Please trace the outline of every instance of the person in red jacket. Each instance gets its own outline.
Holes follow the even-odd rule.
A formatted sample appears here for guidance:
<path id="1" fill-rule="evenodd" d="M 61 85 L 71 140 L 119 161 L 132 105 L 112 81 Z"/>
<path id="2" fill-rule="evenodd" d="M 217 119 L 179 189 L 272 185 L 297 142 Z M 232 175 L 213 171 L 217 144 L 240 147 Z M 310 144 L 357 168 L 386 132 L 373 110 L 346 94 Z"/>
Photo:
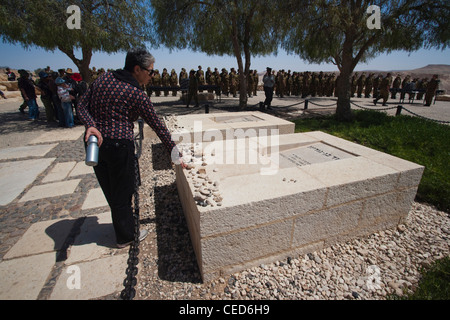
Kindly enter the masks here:
<path id="1" fill-rule="evenodd" d="M 135 190 L 135 170 L 134 123 L 140 115 L 156 133 L 171 156 L 174 163 L 185 167 L 180 154 L 166 126 L 159 119 L 147 94 L 142 90 L 142 86 L 148 83 L 153 74 L 154 57 L 144 49 L 133 49 L 127 53 L 124 69 L 102 74 L 88 89 L 79 102 L 78 109 L 80 120 L 86 126 L 85 141 L 92 135 L 97 136 L 99 147 L 99 154 L 98 165 L 94 167 L 95 174 L 111 209 L 112 218 L 118 247 L 122 248 L 132 243 L 134 239 L 134 222 L 132 206 L 132 197 Z M 142 241 L 147 234 L 147 230 L 140 230 L 140 240 Z"/>

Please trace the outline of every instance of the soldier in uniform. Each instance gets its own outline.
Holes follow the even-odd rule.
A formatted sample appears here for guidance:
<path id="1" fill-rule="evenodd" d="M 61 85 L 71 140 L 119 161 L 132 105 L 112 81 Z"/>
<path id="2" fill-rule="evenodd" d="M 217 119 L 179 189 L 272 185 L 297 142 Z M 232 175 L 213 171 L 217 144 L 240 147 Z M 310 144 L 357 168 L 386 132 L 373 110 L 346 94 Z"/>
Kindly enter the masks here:
<path id="1" fill-rule="evenodd" d="M 213 74 L 210 67 L 208 67 L 206 72 L 205 75 L 205 79 L 206 83 L 208 86 L 212 86 L 214 80 L 212 78 Z M 209 93 L 213 93 L 213 89 L 209 89 L 207 90 Z"/>
<path id="2" fill-rule="evenodd" d="M 229 83 L 230 93 L 231 93 L 233 97 L 237 97 L 237 96 L 238 76 L 234 68 L 231 68 L 231 71 L 229 75 Z"/>
<path id="3" fill-rule="evenodd" d="M 392 82 L 392 78 L 391 73 L 388 73 L 386 77 L 382 79 L 380 86 L 380 94 L 374 101 L 375 106 L 381 97 L 383 100 L 383 106 L 387 106 L 387 104 L 386 104 L 389 98 L 390 89 Z"/>
<path id="4" fill-rule="evenodd" d="M 222 93 L 224 93 L 228 98 L 229 94 L 229 76 L 227 70 L 224 68 L 222 68 L 222 71 L 220 75 L 221 79 L 221 89 Z"/>
<path id="5" fill-rule="evenodd" d="M 377 98 L 379 94 L 379 90 L 382 78 L 382 76 L 380 73 L 375 79 L 374 77 L 373 86 L 373 97 L 376 98 Z"/>
<path id="6" fill-rule="evenodd" d="M 196 103 L 195 107 L 199 107 L 198 96 L 198 89 L 199 83 L 196 72 L 192 69 L 190 72 L 189 77 L 189 87 L 187 99 L 187 107 L 186 105 L 187 109 L 193 97 Z"/>
<path id="7" fill-rule="evenodd" d="M 182 68 L 181 72 L 180 72 L 179 76 L 180 84 L 182 80 L 188 79 L 188 75 L 185 68 Z"/>
<path id="8" fill-rule="evenodd" d="M 398 74 L 394 80 L 393 85 L 392 84 L 393 89 L 395 89 L 392 93 L 391 97 L 392 99 L 396 99 L 397 90 L 399 89 L 402 83 L 400 76 L 400 74 Z"/>
<path id="9" fill-rule="evenodd" d="M 288 70 L 288 73 L 286 75 L 286 83 L 285 94 L 288 96 L 290 96 L 292 92 L 293 82 L 292 76 L 291 74 L 291 70 Z"/>
<path id="10" fill-rule="evenodd" d="M 426 89 L 427 79 L 425 78 L 426 79 L 422 79 L 417 82 L 417 89 L 418 91 L 416 99 L 420 101 L 423 100 L 424 94 L 424 92 L 419 92 Z"/>
<path id="11" fill-rule="evenodd" d="M 165 87 L 169 87 L 170 85 L 170 75 L 168 73 L 166 68 L 164 68 L 161 77 L 162 86 Z M 168 96 L 169 94 L 169 90 L 164 90 L 164 96 Z"/>
<path id="12" fill-rule="evenodd" d="M 306 98 L 309 94 L 309 91 L 310 75 L 308 71 L 306 72 L 305 72 L 303 76 L 302 87 L 302 98 Z"/>
<path id="13" fill-rule="evenodd" d="M 401 85 L 402 91 L 400 97 L 401 100 L 403 101 L 405 97 L 406 93 L 405 91 L 408 85 L 409 82 L 410 84 L 410 79 L 411 79 L 410 75 L 407 75 L 403 81 L 402 81 Z"/>
<path id="14" fill-rule="evenodd" d="M 221 77 L 217 68 L 215 68 L 213 75 L 214 81 L 214 85 L 219 87 L 216 90 L 216 95 L 218 95 L 218 97 L 221 93 L 221 89 L 220 91 L 221 85 Z"/>
<path id="15" fill-rule="evenodd" d="M 151 97 L 152 93 L 152 89 L 151 91 L 150 87 L 153 86 L 153 76 L 151 76 L 149 81 L 145 86 L 145 90 L 148 96 Z"/>
<path id="16" fill-rule="evenodd" d="M 252 97 L 253 88 L 254 84 L 253 71 L 251 70 L 250 69 L 248 74 L 247 81 L 247 91 L 248 97 Z"/>
<path id="17" fill-rule="evenodd" d="M 370 98 L 370 93 L 372 92 L 373 82 L 373 78 L 374 74 L 372 73 L 366 78 L 365 85 L 365 98 Z"/>
<path id="18" fill-rule="evenodd" d="M 431 103 L 438 89 L 439 84 L 440 80 L 438 80 L 438 76 L 439 75 L 435 74 L 427 85 L 425 97 L 425 106 L 431 106 Z"/>
<path id="19" fill-rule="evenodd" d="M 156 69 L 153 78 L 153 86 L 158 87 L 162 86 L 161 85 L 161 76 L 158 69 Z M 159 90 L 155 90 L 155 94 L 158 98 L 161 94 L 161 91 Z"/>
<path id="20" fill-rule="evenodd" d="M 199 86 L 201 85 L 205 85 L 205 81 L 204 72 L 202 69 L 202 68 L 199 64 L 198 69 L 196 75 L 198 80 L 198 84 Z M 199 90 L 199 92 L 203 92 L 203 90 Z"/>
<path id="21" fill-rule="evenodd" d="M 253 82 L 253 86 L 252 91 L 253 89 L 253 95 L 256 96 L 257 96 L 258 85 L 259 81 L 259 77 L 257 71 L 258 70 L 254 70 L 252 75 L 254 80 Z"/>
<path id="22" fill-rule="evenodd" d="M 171 88 L 172 87 L 177 87 L 178 85 L 178 77 L 174 69 L 171 70 L 170 80 L 169 80 Z M 172 91 L 172 96 L 176 96 L 177 95 L 177 91 L 178 90 L 174 89 Z"/>
<path id="23" fill-rule="evenodd" d="M 317 77 L 318 81 L 317 82 L 317 94 L 319 97 L 323 96 L 324 90 L 324 86 L 325 86 L 324 82 L 324 78 L 323 71 L 320 71 L 319 75 Z"/>
<path id="24" fill-rule="evenodd" d="M 366 77 L 365 73 L 363 72 L 359 78 L 358 77 L 357 84 L 357 96 L 358 98 L 362 98 L 362 93 L 364 88 Z"/>

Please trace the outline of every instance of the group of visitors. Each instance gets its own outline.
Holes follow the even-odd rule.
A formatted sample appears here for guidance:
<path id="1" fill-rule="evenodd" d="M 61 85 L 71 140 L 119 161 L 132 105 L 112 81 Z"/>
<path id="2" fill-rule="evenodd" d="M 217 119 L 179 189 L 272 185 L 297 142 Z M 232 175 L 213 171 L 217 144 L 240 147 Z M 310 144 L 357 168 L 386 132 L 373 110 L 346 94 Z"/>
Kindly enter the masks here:
<path id="1" fill-rule="evenodd" d="M 57 123 L 61 127 L 71 128 L 75 125 L 74 110 L 76 111 L 78 101 L 87 89 L 87 83 L 83 81 L 82 76 L 78 73 L 73 73 L 72 69 L 59 69 L 58 72 L 54 72 L 48 67 L 38 73 L 38 79 L 33 80 L 32 75 L 27 71 L 22 69 L 18 70 L 20 76 L 18 79 L 18 86 L 24 100 L 24 102 L 18 110 L 25 115 L 25 108 L 28 108 L 28 121 L 35 121 L 39 119 L 39 109 L 36 92 L 36 87 L 40 89 L 41 94 L 40 98 L 45 110 L 47 123 Z"/>

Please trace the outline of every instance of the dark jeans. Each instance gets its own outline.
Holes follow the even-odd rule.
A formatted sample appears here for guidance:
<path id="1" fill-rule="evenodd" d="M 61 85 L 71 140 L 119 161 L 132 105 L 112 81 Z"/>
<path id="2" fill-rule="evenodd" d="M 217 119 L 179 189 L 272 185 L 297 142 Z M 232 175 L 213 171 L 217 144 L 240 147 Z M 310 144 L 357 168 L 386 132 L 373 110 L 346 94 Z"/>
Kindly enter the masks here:
<path id="1" fill-rule="evenodd" d="M 270 107 L 273 97 L 273 87 L 264 87 L 264 90 L 266 98 L 264 104 Z"/>
<path id="2" fill-rule="evenodd" d="M 94 167 L 94 171 L 111 210 L 113 224 L 118 244 L 124 244 L 133 241 L 135 223 L 133 215 L 132 203 L 132 199 L 135 189 L 135 162 L 136 161 L 134 142 L 129 140 L 104 139 L 103 143 L 99 150 L 99 158 L 98 165 Z"/>

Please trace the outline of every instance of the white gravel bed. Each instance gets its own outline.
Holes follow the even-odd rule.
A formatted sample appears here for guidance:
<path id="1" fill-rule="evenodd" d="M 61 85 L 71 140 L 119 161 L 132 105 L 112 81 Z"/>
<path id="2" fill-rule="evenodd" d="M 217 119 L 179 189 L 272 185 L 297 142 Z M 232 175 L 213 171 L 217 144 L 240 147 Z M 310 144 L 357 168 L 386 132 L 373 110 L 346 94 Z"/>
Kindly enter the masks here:
<path id="1" fill-rule="evenodd" d="M 415 202 L 404 224 L 392 229 L 376 233 L 366 237 L 335 245 L 320 251 L 255 267 L 206 283 L 202 283 L 188 231 L 175 185 L 175 171 L 171 168 L 169 157 L 157 139 L 146 139 L 144 143 L 144 151 L 140 161 L 142 184 L 140 191 L 141 207 L 141 227 L 148 229 L 150 233 L 141 246 L 136 299 L 196 299 L 205 300 L 236 299 L 240 300 L 301 299 L 384 299 L 393 294 L 402 295 L 413 291 L 421 278 L 421 269 L 430 266 L 434 261 L 450 255 L 450 220 L 448 214 L 437 210 L 431 206 Z"/>

